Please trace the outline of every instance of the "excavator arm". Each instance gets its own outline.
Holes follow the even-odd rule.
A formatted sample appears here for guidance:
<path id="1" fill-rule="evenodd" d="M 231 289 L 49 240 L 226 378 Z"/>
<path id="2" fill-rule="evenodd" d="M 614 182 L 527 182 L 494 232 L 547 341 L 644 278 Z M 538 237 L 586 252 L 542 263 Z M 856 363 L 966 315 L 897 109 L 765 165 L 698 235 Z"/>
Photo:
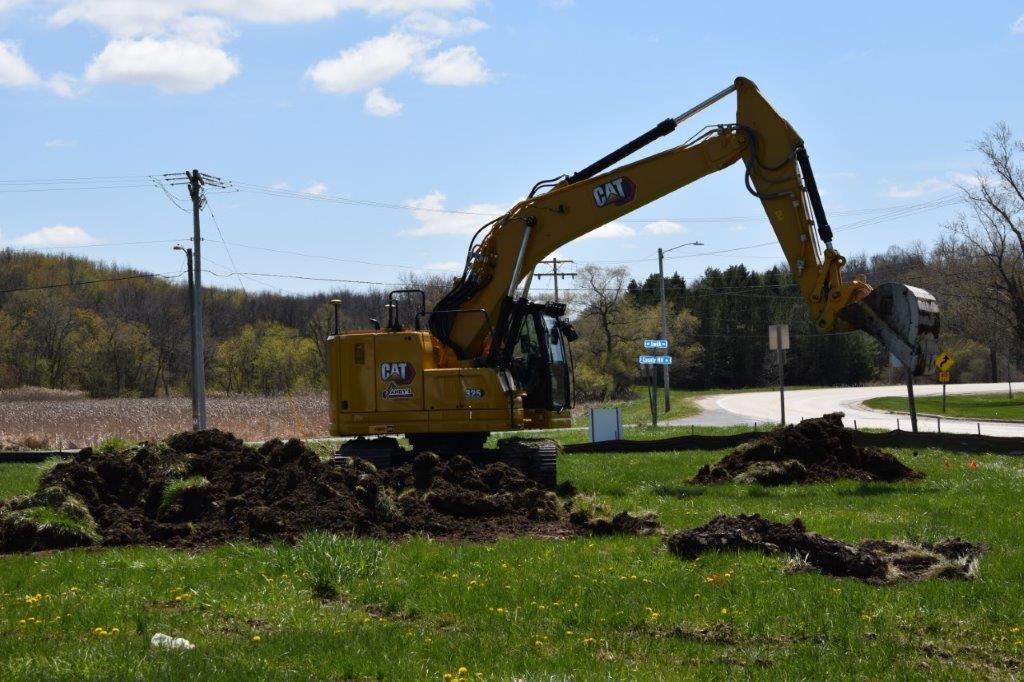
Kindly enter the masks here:
<path id="1" fill-rule="evenodd" d="M 541 260 L 563 245 L 699 179 L 742 160 L 746 167 L 746 188 L 761 201 L 813 320 L 822 332 L 862 329 L 874 336 L 917 375 L 926 372 L 935 354 L 939 320 L 935 300 L 924 290 L 889 283 L 875 290 L 860 278 L 844 281 L 841 273 L 846 260 L 832 247 L 832 236 L 802 139 L 787 121 L 776 112 L 751 81 L 737 77 L 734 84 L 674 119 L 667 119 L 653 129 L 577 173 L 537 184 L 529 197 L 479 231 L 471 244 L 464 273 L 449 293 L 438 304 L 430 318 L 431 332 L 461 360 L 494 361 L 506 340 L 519 286 Z M 711 127 L 680 146 L 607 170 L 642 147 L 671 132 L 682 122 L 735 91 L 737 98 L 737 122 Z"/>

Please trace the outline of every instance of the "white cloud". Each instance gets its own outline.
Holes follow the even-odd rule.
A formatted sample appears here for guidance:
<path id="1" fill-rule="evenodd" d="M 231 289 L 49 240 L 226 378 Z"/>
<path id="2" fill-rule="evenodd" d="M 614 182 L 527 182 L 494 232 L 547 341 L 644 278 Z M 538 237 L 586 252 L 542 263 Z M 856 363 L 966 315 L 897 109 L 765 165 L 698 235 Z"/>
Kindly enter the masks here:
<path id="1" fill-rule="evenodd" d="M 188 41 L 176 38 L 164 40 L 146 37 L 139 39 L 122 39 L 111 41 L 86 69 L 85 79 L 92 83 L 111 81 L 152 85 L 167 93 L 184 93 L 193 94 L 206 92 L 226 82 L 238 73 L 239 69 L 236 59 L 216 46 Z"/>
<path id="2" fill-rule="evenodd" d="M 301 193 L 313 196 L 323 196 L 328 189 L 326 184 L 322 182 L 315 182 L 315 183 L 301 190 Z"/>
<path id="3" fill-rule="evenodd" d="M 432 45 L 426 37 L 463 35 L 487 28 L 483 22 L 472 18 L 450 19 L 430 12 L 463 12 L 473 10 L 478 0 L 57 0 L 57 8 L 50 16 L 51 24 L 62 27 L 77 22 L 95 25 L 111 36 L 111 41 L 86 70 L 86 79 L 92 82 L 112 80 L 154 85 L 168 92 L 189 93 L 204 92 L 220 85 L 238 73 L 238 60 L 220 48 L 235 36 L 237 22 L 267 23 L 308 22 L 333 18 L 343 12 L 359 11 L 371 15 L 405 16 L 416 35 L 400 32 L 362 43 L 333 60 L 325 60 L 313 66 L 308 73 L 321 89 L 333 92 L 348 92 L 365 89 L 411 66 L 412 58 L 402 55 L 405 49 L 419 59 Z M 71 94 L 69 82 L 63 79 L 50 85 L 59 94 Z M 0 8 L 11 5 L 13 0 L 0 0 Z M 185 77 L 198 67 L 199 73 L 192 79 Z M 173 68 L 177 61 L 185 63 L 178 69 Z M 167 59 L 170 52 L 179 59 Z"/>
<path id="4" fill-rule="evenodd" d="M 401 112 L 403 105 L 396 100 L 388 96 L 378 87 L 370 90 L 367 94 L 364 103 L 364 110 L 371 115 L 381 117 L 389 117 L 397 115 Z"/>
<path id="5" fill-rule="evenodd" d="M 45 146 L 48 148 L 64 148 L 77 146 L 78 142 L 75 140 L 60 138 L 54 138 L 45 142 Z"/>
<path id="6" fill-rule="evenodd" d="M 469 35 L 489 28 L 488 24 L 473 17 L 465 17 L 458 19 L 451 19 L 426 11 L 417 11 L 405 17 L 401 24 L 403 30 L 414 33 L 430 35 L 446 38 Z"/>
<path id="7" fill-rule="evenodd" d="M 408 201 L 407 204 L 412 210 L 413 215 L 420 224 L 417 228 L 402 232 L 407 235 L 420 236 L 447 235 L 472 235 L 484 224 L 507 210 L 499 205 L 486 203 L 473 204 L 457 212 L 445 212 L 446 195 L 439 191 L 434 191 L 421 198 Z"/>
<path id="8" fill-rule="evenodd" d="M 1011 31 L 1016 34 L 1024 34 L 1024 16 L 1020 16 L 1014 23 L 1011 28 Z"/>
<path id="9" fill-rule="evenodd" d="M 466 45 L 459 45 L 416 64 L 414 70 L 422 76 L 423 82 L 434 85 L 450 85 L 461 86 L 481 84 L 488 81 L 491 77 L 483 59 L 474 47 Z"/>
<path id="10" fill-rule="evenodd" d="M 426 271 L 436 272 L 438 271 L 445 272 L 461 272 L 464 268 L 464 263 L 460 263 L 456 261 L 446 261 L 444 262 L 428 264 L 422 268 Z"/>
<path id="11" fill-rule="evenodd" d="M 45 87 L 59 96 L 69 98 L 74 96 L 74 89 L 75 79 L 63 73 L 57 73 L 45 81 L 40 75 L 24 58 L 17 44 L 9 41 L 0 41 L 0 86 L 15 87 Z"/>
<path id="12" fill-rule="evenodd" d="M 579 240 L 592 239 L 613 239 L 630 238 L 636 236 L 636 230 L 625 224 L 613 221 L 602 226 L 580 237 Z"/>
<path id="13" fill-rule="evenodd" d="M 38 247 L 64 247 L 88 245 L 98 243 L 97 239 L 90 235 L 83 228 L 75 226 L 56 225 L 49 227 L 45 227 L 14 239 L 12 243 L 19 246 Z"/>
<path id="14" fill-rule="evenodd" d="M 42 80 L 39 75 L 22 56 L 18 44 L 6 41 L 0 41 L 0 86 L 18 87 L 35 86 L 41 84 Z"/>
<path id="15" fill-rule="evenodd" d="M 393 32 L 387 35 L 366 40 L 347 50 L 342 51 L 337 58 L 322 60 L 308 70 L 307 75 L 321 91 L 335 93 L 350 93 L 370 88 L 405 71 L 433 45 L 433 41 L 399 32 Z"/>
<path id="16" fill-rule="evenodd" d="M 930 178 L 911 184 L 906 185 L 894 184 L 887 188 L 883 194 L 887 197 L 898 199 L 916 198 L 931 193 L 947 189 L 951 186 L 949 182 L 935 178 Z"/>
<path id="17" fill-rule="evenodd" d="M 78 83 L 77 79 L 65 73 L 58 72 L 49 78 L 46 85 L 57 95 L 64 98 L 72 98 L 76 96 L 76 87 Z"/>
<path id="18" fill-rule="evenodd" d="M 645 233 L 656 235 L 664 235 L 680 233 L 685 231 L 685 227 L 681 224 L 677 222 L 664 220 L 660 220 L 648 224 L 643 227 Z"/>
<path id="19" fill-rule="evenodd" d="M 979 186 L 981 181 L 977 176 L 954 171 L 950 171 L 945 177 L 937 177 L 927 178 L 918 182 L 904 185 L 896 184 L 891 185 L 883 192 L 883 196 L 896 199 L 907 199 L 918 198 L 925 195 L 953 189 L 959 185 Z"/>

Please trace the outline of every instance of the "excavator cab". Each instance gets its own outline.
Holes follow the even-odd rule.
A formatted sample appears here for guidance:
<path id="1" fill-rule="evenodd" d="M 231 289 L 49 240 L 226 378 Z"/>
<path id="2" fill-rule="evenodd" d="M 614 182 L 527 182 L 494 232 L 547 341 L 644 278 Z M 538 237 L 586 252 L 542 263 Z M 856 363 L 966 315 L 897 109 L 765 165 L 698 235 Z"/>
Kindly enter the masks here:
<path id="1" fill-rule="evenodd" d="M 522 400 L 525 420 L 532 428 L 557 428 L 570 418 L 569 413 L 573 403 L 573 372 L 570 344 L 577 336 L 571 325 L 561 317 L 565 310 L 565 305 L 528 303 L 512 321 L 512 327 L 516 332 L 510 336 L 506 363 L 519 391 L 525 393 Z"/>

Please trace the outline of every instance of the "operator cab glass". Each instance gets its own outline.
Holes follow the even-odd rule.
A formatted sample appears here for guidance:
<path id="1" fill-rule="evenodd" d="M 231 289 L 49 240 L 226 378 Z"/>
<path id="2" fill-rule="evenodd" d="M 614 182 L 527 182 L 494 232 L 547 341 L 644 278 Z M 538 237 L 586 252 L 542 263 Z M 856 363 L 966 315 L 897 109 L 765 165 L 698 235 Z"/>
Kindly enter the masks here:
<path id="1" fill-rule="evenodd" d="M 512 354 L 512 371 L 518 387 L 525 391 L 524 407 L 528 409 L 545 409 L 559 411 L 572 407 L 572 377 L 571 356 L 567 340 L 556 319 L 539 311 L 534 311 L 523 317 Z"/>

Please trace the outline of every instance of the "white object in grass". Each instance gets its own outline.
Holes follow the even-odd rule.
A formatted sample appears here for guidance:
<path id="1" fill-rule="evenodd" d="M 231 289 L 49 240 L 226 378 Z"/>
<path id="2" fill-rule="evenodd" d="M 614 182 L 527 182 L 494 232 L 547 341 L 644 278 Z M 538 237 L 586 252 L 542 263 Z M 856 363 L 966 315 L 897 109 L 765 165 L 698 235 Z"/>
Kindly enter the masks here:
<path id="1" fill-rule="evenodd" d="M 172 637 L 163 633 L 155 633 L 151 639 L 151 645 L 155 647 L 171 649 L 191 650 L 196 647 L 186 639 L 179 637 Z"/>

